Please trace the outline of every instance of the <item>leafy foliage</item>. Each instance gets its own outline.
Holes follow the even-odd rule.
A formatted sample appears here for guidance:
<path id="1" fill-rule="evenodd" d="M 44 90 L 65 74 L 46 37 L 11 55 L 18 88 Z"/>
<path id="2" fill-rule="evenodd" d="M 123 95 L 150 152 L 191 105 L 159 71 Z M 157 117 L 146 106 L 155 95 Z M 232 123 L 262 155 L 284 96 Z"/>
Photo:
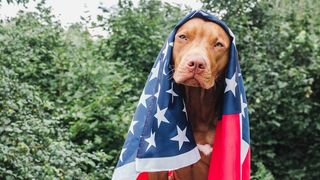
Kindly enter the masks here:
<path id="1" fill-rule="evenodd" d="M 92 38 L 83 25 L 75 23 L 65 31 L 46 6 L 44 2 L 40 2 L 35 13 L 21 13 L 16 18 L 0 23 L 0 179 L 110 179 L 128 128 L 134 110 L 148 73 L 166 37 L 180 18 L 187 12 L 178 7 L 155 0 L 143 0 L 135 7 L 131 0 L 121 0 L 115 9 L 100 8 L 104 11 L 98 16 L 98 26 L 103 26 L 109 36 Z M 319 177 L 320 121 L 318 113 L 320 108 L 320 55 L 319 46 L 320 38 L 319 0 L 301 0 L 293 2 L 288 0 L 257 1 L 253 0 L 231 1 L 203 1 L 205 8 L 223 17 L 235 34 L 241 61 L 243 74 L 246 86 L 251 120 L 252 157 L 252 179 L 315 179 Z"/>
<path id="2" fill-rule="evenodd" d="M 7 23 L 1 25 L 0 30 L 0 65 L 1 69 L 0 102 L 1 135 L 0 172 L 1 179 L 34 179 L 61 178 L 78 179 L 94 177 L 99 177 L 103 179 L 110 178 L 113 170 L 112 163 L 114 159 L 111 150 L 113 145 L 122 144 L 113 138 L 109 148 L 94 147 L 97 140 L 93 139 L 87 140 L 86 145 L 81 146 L 72 141 L 72 122 L 76 121 L 87 116 L 92 117 L 95 111 L 91 111 L 83 116 L 81 110 L 88 106 L 92 110 L 91 103 L 98 100 L 96 92 L 98 87 L 104 85 L 105 70 L 94 61 L 93 52 L 93 42 L 87 33 L 74 27 L 68 31 L 81 32 L 78 41 L 85 43 L 80 45 L 62 29 L 59 23 L 53 21 L 48 9 L 39 4 L 39 13 L 25 13 Z M 121 131 L 109 131 L 111 137 L 122 137 Z M 114 129 L 115 125 L 106 127 Z"/>
<path id="3" fill-rule="evenodd" d="M 30 1 L 28 0 L 5 0 L 6 3 L 10 4 L 11 3 L 24 4 L 28 3 Z M 0 0 L 0 4 L 2 1 L 3 0 Z M 1 3 L 0 5 L 1 7 Z"/>
<path id="4" fill-rule="evenodd" d="M 67 128 L 62 125 L 62 121 L 57 117 L 52 116 L 51 112 L 54 111 L 53 103 L 42 98 L 39 92 L 39 88 L 12 79 L 16 74 L 4 67 L 1 71 L 1 83 L 0 87 L 1 91 L 0 95 L 1 101 L 1 130 L 0 128 L 1 139 L 0 150 L 1 148 L 0 163 L 0 175 L 1 179 L 36 179 L 61 178 L 78 179 L 81 177 L 110 177 L 112 169 L 107 167 L 108 162 L 112 157 L 101 151 L 97 151 L 92 153 L 87 152 L 77 145 L 71 142 L 70 135 Z"/>

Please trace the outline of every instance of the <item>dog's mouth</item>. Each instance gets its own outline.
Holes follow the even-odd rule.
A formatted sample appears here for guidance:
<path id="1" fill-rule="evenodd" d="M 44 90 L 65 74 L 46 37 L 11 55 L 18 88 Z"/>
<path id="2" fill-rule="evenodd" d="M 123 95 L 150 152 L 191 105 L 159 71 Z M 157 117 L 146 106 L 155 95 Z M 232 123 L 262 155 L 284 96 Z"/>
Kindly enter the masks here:
<path id="1" fill-rule="evenodd" d="M 200 82 L 195 78 L 193 77 L 191 78 L 186 80 L 181 83 L 182 84 L 188 86 L 196 87 L 200 87 L 201 86 Z"/>
<path id="2" fill-rule="evenodd" d="M 209 89 L 215 85 L 214 80 L 212 83 L 212 77 L 208 77 L 203 75 L 204 74 L 198 74 L 181 70 L 177 70 L 179 71 L 174 72 L 173 77 L 176 83 L 181 84 L 186 86 L 199 87 L 206 89 Z"/>
<path id="3" fill-rule="evenodd" d="M 194 76 L 186 78 L 185 79 L 179 82 L 176 83 L 181 84 L 187 86 L 196 87 L 200 87 L 206 89 L 208 89 L 212 87 L 213 85 L 214 87 L 214 82 L 213 84 L 208 82 L 205 82 L 205 79 L 203 77 L 199 76 Z"/>

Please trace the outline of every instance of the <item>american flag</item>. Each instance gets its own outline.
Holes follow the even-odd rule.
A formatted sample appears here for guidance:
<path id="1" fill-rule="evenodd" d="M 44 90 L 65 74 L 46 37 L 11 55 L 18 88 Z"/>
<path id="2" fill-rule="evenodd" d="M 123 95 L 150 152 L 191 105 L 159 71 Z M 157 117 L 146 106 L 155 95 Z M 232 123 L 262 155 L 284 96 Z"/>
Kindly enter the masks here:
<path id="1" fill-rule="evenodd" d="M 172 52 L 174 39 L 176 32 L 181 25 L 192 18 L 197 17 L 219 24 L 230 36 L 232 40 L 226 74 L 222 118 L 217 125 L 209 171 L 209 180 L 246 180 L 250 179 L 250 162 L 249 129 L 249 121 L 247 104 L 243 82 L 239 64 L 234 35 L 224 22 L 212 15 L 202 10 L 198 10 L 190 13 L 181 20 L 170 34 L 159 54 L 148 78 L 138 104 L 132 121 L 116 167 L 112 179 L 115 180 L 147 180 L 147 172 L 164 171 L 172 171 L 195 163 L 201 158 L 194 139 L 183 98 L 182 87 L 175 83 L 172 77 Z"/>

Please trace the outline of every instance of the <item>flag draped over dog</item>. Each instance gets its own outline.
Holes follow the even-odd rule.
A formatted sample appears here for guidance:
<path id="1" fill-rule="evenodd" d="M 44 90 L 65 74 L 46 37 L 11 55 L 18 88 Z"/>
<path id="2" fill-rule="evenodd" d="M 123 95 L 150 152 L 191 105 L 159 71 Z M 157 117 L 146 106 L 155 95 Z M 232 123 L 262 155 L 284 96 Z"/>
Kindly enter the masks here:
<path id="1" fill-rule="evenodd" d="M 247 103 L 239 64 L 234 35 L 224 22 L 209 13 L 200 10 L 191 12 L 179 22 L 169 36 L 158 56 L 148 78 L 138 104 L 116 167 L 113 176 L 112 180 L 147 180 L 147 174 L 144 172 L 167 171 L 172 171 L 196 163 L 200 158 L 200 154 L 195 142 L 182 95 L 182 90 L 174 81 L 172 77 L 172 53 L 175 34 L 179 27 L 192 18 L 196 17 L 219 24 L 229 35 L 232 40 L 226 74 L 224 96 L 222 112 L 222 118 L 217 124 L 210 165 L 208 179 L 213 180 L 248 180 L 250 177 L 250 158 L 249 135 L 249 121 Z"/>

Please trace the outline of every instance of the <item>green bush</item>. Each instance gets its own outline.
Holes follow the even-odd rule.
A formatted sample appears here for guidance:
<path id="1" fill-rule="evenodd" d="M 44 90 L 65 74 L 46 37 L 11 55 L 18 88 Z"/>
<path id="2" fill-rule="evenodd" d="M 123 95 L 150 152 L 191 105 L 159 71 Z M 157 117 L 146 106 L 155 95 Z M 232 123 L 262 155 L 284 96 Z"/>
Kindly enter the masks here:
<path id="1" fill-rule="evenodd" d="M 23 13 L 9 22 L 0 25 L 0 64 L 1 70 L 0 74 L 1 80 L 0 91 L 0 131 L 1 135 L 0 172 L 1 179 L 34 179 L 61 178 L 72 179 L 93 178 L 110 179 L 117 152 L 115 149 L 122 145 L 123 134 L 126 130 L 114 124 L 111 120 L 107 120 L 103 113 L 108 113 L 106 104 L 100 102 L 108 103 L 110 94 L 102 94 L 106 88 L 101 88 L 114 82 L 108 82 L 108 78 L 112 79 L 116 76 L 109 75 L 108 70 L 112 69 L 110 65 L 96 61 L 94 55 L 95 45 L 89 34 L 76 25 L 70 28 L 69 33 L 79 32 L 78 42 L 63 30 L 58 22 L 54 22 L 49 10 L 45 8 L 40 4 L 36 13 Z M 94 123 L 86 130 L 91 133 L 84 143 L 77 143 L 75 138 L 76 124 L 86 117 L 89 123 L 100 119 L 105 120 L 104 128 L 101 124 L 100 134 L 92 128 Z M 119 131 L 114 131 L 115 127 L 119 127 Z M 104 139 L 98 137 L 102 134 Z"/>
<path id="2" fill-rule="evenodd" d="M 0 71 L 0 118 L 1 122 L 0 127 L 1 141 L 0 148 L 1 152 L 0 157 L 0 175 L 1 179 L 43 179 L 63 177 L 67 179 L 82 179 L 82 177 L 99 177 L 103 178 L 110 177 L 112 173 L 112 168 L 108 166 L 112 157 L 102 151 L 89 152 L 72 142 L 68 130 L 64 125 L 62 120 L 52 114 L 56 110 L 53 102 L 41 97 L 40 88 L 23 82 L 19 82 L 16 78 L 17 74 L 3 66 Z"/>
<path id="3" fill-rule="evenodd" d="M 109 36 L 92 38 L 83 25 L 75 23 L 65 31 L 43 2 L 39 3 L 36 13 L 21 12 L 16 18 L 0 22 L 0 179 L 110 179 L 121 149 L 134 110 L 145 81 L 156 56 L 172 28 L 188 11 L 156 0 L 141 0 L 137 7 L 133 7 L 131 0 L 120 0 L 118 7 L 111 10 L 103 8 L 97 26 L 103 26 Z M 254 0 L 232 1 L 203 1 L 205 8 L 223 17 L 235 34 L 249 103 L 252 157 L 252 179 L 315 179 L 319 178 L 320 158 L 320 121 L 318 113 L 320 109 L 320 53 L 319 48 L 320 36 L 319 1 L 313 0 L 285 1 L 258 1 Z M 29 2 L 19 0 L 20 4 Z"/>

